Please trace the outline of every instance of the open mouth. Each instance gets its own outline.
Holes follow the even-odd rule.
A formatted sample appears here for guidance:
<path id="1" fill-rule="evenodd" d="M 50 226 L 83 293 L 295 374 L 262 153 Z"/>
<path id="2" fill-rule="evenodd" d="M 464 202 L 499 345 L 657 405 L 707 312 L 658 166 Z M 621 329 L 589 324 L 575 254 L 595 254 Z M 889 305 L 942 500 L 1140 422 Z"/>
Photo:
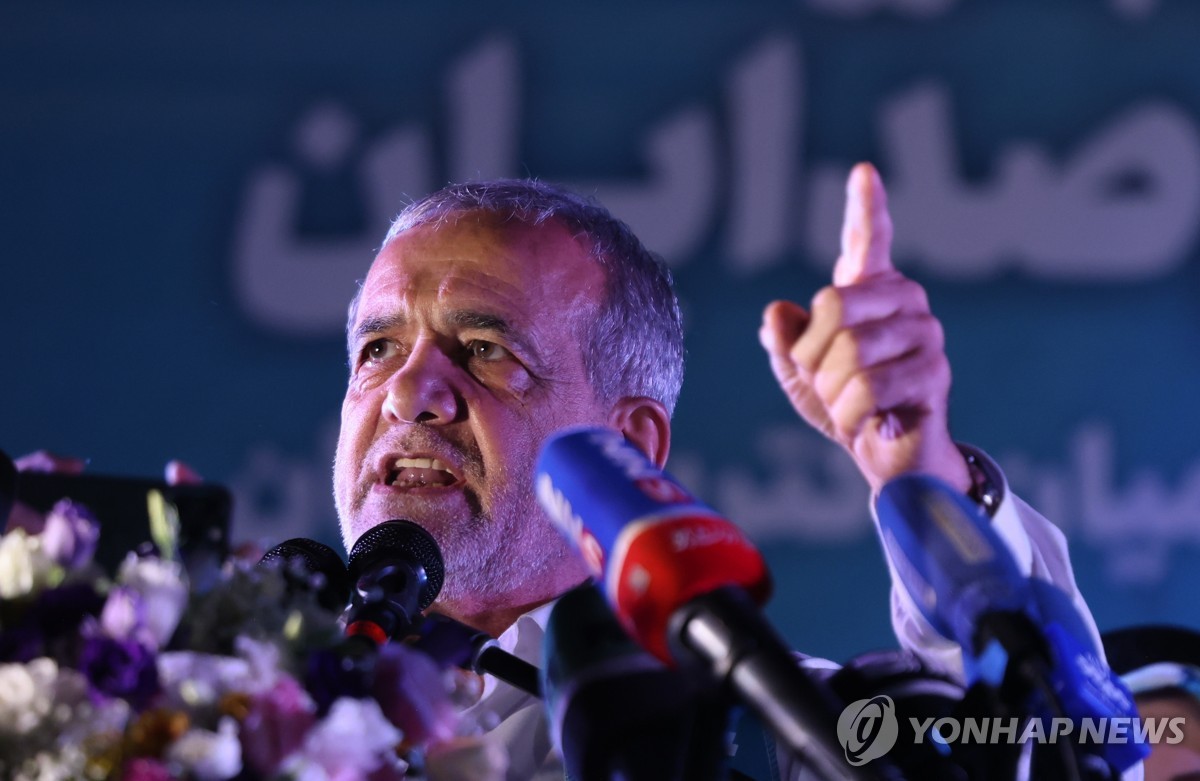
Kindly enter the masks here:
<path id="1" fill-rule="evenodd" d="M 457 479 L 448 469 L 447 465 L 435 458 L 397 458 L 389 468 L 386 477 L 386 485 L 404 489 L 426 487 L 443 487 L 455 484 Z"/>

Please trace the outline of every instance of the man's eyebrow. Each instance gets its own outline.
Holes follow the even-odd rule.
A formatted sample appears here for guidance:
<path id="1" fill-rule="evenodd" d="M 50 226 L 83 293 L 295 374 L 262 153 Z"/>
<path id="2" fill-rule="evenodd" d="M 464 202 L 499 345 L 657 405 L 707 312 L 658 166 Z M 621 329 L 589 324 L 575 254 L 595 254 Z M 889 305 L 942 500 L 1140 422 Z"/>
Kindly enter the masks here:
<path id="1" fill-rule="evenodd" d="M 368 336 L 385 332 L 404 325 L 408 318 L 401 314 L 385 315 L 370 316 L 363 319 L 354 330 L 354 343 Z"/>
<path id="2" fill-rule="evenodd" d="M 449 314 L 449 323 L 459 327 L 494 331 L 507 337 L 516 336 L 514 329 L 508 321 L 497 315 L 471 310 L 455 310 Z"/>
<path id="3" fill-rule="evenodd" d="M 493 332 L 520 349 L 532 360 L 540 357 L 530 341 L 506 319 L 495 314 L 473 310 L 453 310 L 447 317 L 449 324 L 459 327 Z M 363 319 L 354 330 L 354 340 L 351 347 L 363 339 L 377 334 L 381 334 L 405 325 L 409 319 L 403 314 L 392 314 L 368 316 Z"/>

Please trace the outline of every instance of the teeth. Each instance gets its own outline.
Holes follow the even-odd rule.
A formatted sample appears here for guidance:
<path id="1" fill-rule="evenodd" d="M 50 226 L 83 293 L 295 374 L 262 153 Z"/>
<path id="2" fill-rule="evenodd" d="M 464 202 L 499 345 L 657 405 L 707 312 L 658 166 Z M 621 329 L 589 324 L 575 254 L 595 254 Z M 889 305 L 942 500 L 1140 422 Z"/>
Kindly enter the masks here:
<path id="1" fill-rule="evenodd" d="M 411 467 L 415 468 L 432 469 L 449 472 L 448 466 L 436 458 L 398 458 L 394 463 L 394 468 L 398 470 Z"/>

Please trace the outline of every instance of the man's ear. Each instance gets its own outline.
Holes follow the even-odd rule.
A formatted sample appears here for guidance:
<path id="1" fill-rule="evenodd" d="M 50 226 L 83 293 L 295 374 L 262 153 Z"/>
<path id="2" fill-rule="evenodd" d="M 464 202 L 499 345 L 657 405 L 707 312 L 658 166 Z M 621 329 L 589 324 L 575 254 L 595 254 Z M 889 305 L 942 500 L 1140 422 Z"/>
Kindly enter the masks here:
<path id="1" fill-rule="evenodd" d="M 668 457 L 670 446 L 670 416 L 661 402 L 647 397 L 623 397 L 614 406 L 610 414 L 608 425 L 622 432 L 627 440 L 640 450 L 659 467 L 663 467 Z"/>

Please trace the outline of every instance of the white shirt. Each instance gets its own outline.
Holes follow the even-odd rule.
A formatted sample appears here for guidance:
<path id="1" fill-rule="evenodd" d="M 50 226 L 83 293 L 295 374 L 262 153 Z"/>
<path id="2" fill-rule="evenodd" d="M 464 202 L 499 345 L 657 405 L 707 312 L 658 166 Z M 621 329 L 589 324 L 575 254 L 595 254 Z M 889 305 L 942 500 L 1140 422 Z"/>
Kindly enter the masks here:
<path id="1" fill-rule="evenodd" d="M 509 761 L 506 781 L 564 781 L 564 770 L 561 758 L 551 744 L 549 726 L 542 701 L 487 674 L 480 700 L 464 711 L 463 716 L 487 727 L 495 723 L 488 731 L 493 738 L 499 738 L 508 751 Z M 554 603 L 550 602 L 522 616 L 497 638 L 498 645 L 504 650 L 540 667 L 545 626 Z"/>

